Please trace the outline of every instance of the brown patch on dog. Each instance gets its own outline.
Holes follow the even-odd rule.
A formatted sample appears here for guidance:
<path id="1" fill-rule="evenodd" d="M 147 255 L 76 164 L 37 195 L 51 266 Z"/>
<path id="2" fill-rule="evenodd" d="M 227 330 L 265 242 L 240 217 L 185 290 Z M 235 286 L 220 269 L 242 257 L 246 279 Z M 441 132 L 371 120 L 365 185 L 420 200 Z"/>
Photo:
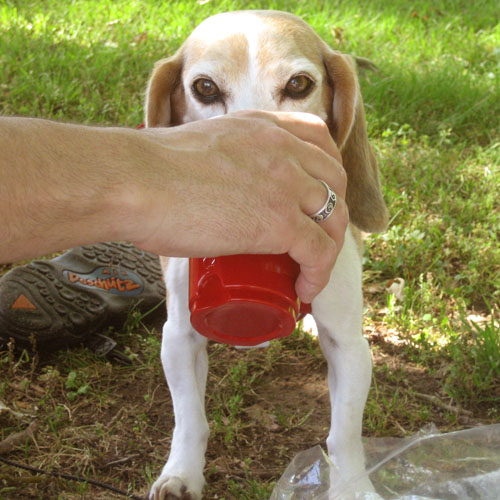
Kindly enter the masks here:
<path id="1" fill-rule="evenodd" d="M 217 64 L 219 74 L 226 75 L 227 81 L 236 81 L 240 75 L 247 71 L 249 62 L 249 48 L 246 36 L 236 33 L 216 41 L 211 40 L 210 43 L 206 43 L 204 38 L 195 38 L 189 41 L 189 51 L 187 51 L 186 64 L 187 67 L 191 66 L 201 60 L 212 61 Z"/>
<path id="2" fill-rule="evenodd" d="M 171 125 L 172 109 L 171 95 L 175 87 L 179 85 L 181 72 L 183 63 L 182 49 L 172 57 L 160 60 L 155 64 L 153 72 L 148 85 L 146 105 L 146 123 L 147 127 L 158 127 Z"/>
<path id="3" fill-rule="evenodd" d="M 307 23 L 292 15 L 280 12 L 271 12 L 265 11 L 261 18 L 259 12 L 254 13 L 261 19 L 264 24 L 272 28 L 266 30 L 263 37 L 259 40 L 260 47 L 257 56 L 257 60 L 261 68 L 265 68 L 276 61 L 290 59 L 291 53 L 305 58 L 321 67 L 322 61 L 319 49 L 321 39 Z"/>
<path id="4" fill-rule="evenodd" d="M 358 83 L 354 64 L 350 57 L 333 51 L 325 46 L 324 61 L 328 74 L 328 84 L 331 88 L 330 92 L 325 91 L 325 95 L 331 95 L 331 104 L 328 109 L 329 115 L 327 122 L 331 133 L 339 148 L 342 155 L 343 163 L 348 178 L 346 200 L 352 222 L 360 229 L 367 232 L 375 232 L 384 230 L 388 222 L 388 213 L 382 194 L 379 178 L 379 172 L 375 156 L 368 140 L 363 102 Z"/>
<path id="5" fill-rule="evenodd" d="M 175 86 L 172 92 L 170 97 L 171 105 L 171 113 L 169 126 L 174 126 L 179 125 L 183 123 L 183 118 L 186 113 L 186 97 L 184 88 L 182 84 L 180 84 Z"/>

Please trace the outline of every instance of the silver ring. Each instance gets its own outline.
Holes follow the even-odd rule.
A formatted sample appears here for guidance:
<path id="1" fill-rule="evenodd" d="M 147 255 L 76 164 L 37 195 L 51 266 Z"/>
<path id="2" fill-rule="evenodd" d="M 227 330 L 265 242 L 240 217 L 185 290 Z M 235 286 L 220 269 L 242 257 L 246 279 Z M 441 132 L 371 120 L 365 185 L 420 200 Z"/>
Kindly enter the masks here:
<path id="1" fill-rule="evenodd" d="M 333 190 L 331 189 L 325 181 L 321 180 L 319 181 L 324 185 L 327 190 L 327 199 L 325 203 L 321 208 L 321 209 L 309 216 L 316 222 L 321 222 L 327 219 L 333 212 L 336 206 L 337 197 Z"/>

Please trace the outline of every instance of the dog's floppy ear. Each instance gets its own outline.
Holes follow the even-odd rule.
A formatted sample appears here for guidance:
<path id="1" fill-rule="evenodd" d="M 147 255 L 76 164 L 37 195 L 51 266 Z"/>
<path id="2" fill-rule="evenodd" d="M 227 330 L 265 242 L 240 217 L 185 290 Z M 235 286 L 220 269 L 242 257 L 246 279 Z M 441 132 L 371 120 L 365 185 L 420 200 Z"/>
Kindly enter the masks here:
<path id="1" fill-rule="evenodd" d="M 388 224 L 388 212 L 382 195 L 377 164 L 373 151 L 368 141 L 363 103 L 360 91 L 354 62 L 350 57 L 325 47 L 323 58 L 332 92 L 332 102 L 328 122 L 331 134 L 340 150 L 348 179 L 346 198 L 351 220 L 360 229 L 367 232 L 374 232 L 383 230 Z"/>
<path id="2" fill-rule="evenodd" d="M 159 61 L 155 64 L 153 72 L 148 84 L 146 96 L 146 106 L 145 104 L 146 116 L 145 120 L 147 128 L 156 127 L 166 127 L 176 124 L 176 119 L 179 113 L 178 108 L 182 105 L 178 91 L 174 96 L 174 92 L 179 86 L 183 60 L 181 51 L 179 51 L 173 56 Z"/>

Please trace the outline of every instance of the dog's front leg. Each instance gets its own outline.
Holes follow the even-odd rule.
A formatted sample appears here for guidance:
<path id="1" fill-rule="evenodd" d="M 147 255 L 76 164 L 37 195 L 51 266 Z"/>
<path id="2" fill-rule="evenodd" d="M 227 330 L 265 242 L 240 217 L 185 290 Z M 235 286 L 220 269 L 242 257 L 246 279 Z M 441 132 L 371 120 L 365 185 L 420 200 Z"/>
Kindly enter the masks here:
<path id="1" fill-rule="evenodd" d="M 362 335 L 362 315 L 361 264 L 354 240 L 348 230 L 343 249 L 340 254 L 328 285 L 313 303 L 313 312 L 318 328 L 320 343 L 328 364 L 328 380 L 331 404 L 331 427 L 327 441 L 328 453 L 336 467 L 332 470 L 330 498 L 346 500 L 354 497 L 356 491 L 373 491 L 373 487 L 365 473 L 363 446 L 361 441 L 363 412 L 371 382 L 371 358 L 368 344 Z"/>
<path id="2" fill-rule="evenodd" d="M 194 331 L 190 323 L 188 305 L 188 259 L 170 259 L 166 277 L 168 295 L 168 318 L 163 330 L 161 359 L 173 402 L 175 418 L 175 424 L 169 457 L 160 476 L 153 485 L 150 492 L 150 500 L 200 500 L 204 482 L 203 471 L 205 464 L 205 455 L 209 431 L 204 408 L 205 389 L 208 367 L 207 340 Z"/>

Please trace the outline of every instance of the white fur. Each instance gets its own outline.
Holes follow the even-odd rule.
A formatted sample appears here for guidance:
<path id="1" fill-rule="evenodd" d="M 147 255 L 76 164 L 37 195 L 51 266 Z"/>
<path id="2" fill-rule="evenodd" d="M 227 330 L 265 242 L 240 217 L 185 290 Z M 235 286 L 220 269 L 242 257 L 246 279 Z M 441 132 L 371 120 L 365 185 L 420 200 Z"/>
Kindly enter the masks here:
<path id="1" fill-rule="evenodd" d="M 361 441 L 362 415 L 369 388 L 371 375 L 371 362 L 368 344 L 362 335 L 361 259 L 353 236 L 349 228 L 329 284 L 312 303 L 312 312 L 317 325 L 320 343 L 328 364 L 328 378 L 332 411 L 330 432 L 327 439 L 328 453 L 337 468 L 331 472 L 335 485 L 330 496 L 337 498 L 333 491 L 346 491 L 341 498 L 349 498 L 357 489 L 372 491 L 372 486 L 364 474 L 364 460 Z M 229 31 L 247 34 L 248 52 L 240 57 L 249 57 L 247 71 L 231 80 L 221 71 L 218 60 L 201 60 L 185 66 L 182 77 L 186 99 L 186 111 L 183 122 L 207 118 L 240 109 L 293 110 L 312 112 L 325 119 L 326 113 L 320 91 L 325 72 L 318 64 L 295 54 L 287 58 L 280 57 L 263 68 L 258 67 L 257 55 L 265 28 L 260 20 L 251 16 L 226 18 L 216 16 L 196 29 L 192 36 L 210 43 L 216 37 L 226 36 Z M 204 408 L 205 387 L 208 367 L 207 340 L 195 331 L 189 321 L 188 298 L 188 263 L 186 259 L 170 259 L 165 278 L 169 292 L 168 319 L 164 327 L 161 359 L 172 397 L 175 415 L 175 427 L 169 456 L 160 476 L 153 485 L 150 494 L 150 500 L 181 499 L 199 500 L 202 494 L 205 454 L 209 430 Z M 201 75 L 210 76 L 228 95 L 227 103 L 210 106 L 203 105 L 193 97 L 190 90 L 194 79 Z M 285 85 L 290 77 L 304 70 L 318 82 L 312 93 L 304 100 L 279 100 L 275 90 Z"/>

